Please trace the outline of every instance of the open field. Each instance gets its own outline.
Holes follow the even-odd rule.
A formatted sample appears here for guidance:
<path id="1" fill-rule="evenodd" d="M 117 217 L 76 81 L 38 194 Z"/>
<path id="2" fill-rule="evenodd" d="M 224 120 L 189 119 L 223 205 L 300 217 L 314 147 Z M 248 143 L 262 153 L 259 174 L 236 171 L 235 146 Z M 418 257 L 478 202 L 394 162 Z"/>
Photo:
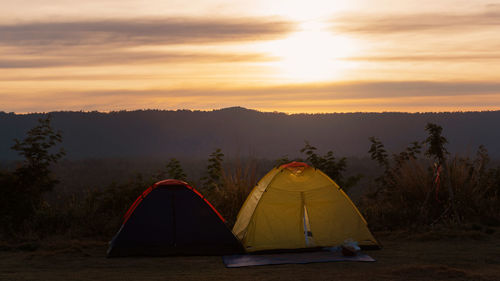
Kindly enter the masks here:
<path id="1" fill-rule="evenodd" d="M 278 265 L 228 269 L 224 267 L 221 257 L 217 256 L 201 257 L 127 258 L 105 259 L 106 244 L 101 242 L 87 242 L 75 241 L 46 243 L 34 251 L 7 250 L 5 246 L 0 253 L 0 280 L 161 280 L 346 280 L 500 280 L 500 236 L 498 228 L 493 235 L 479 232 L 471 232 L 450 235 L 442 234 L 429 234 L 408 236 L 382 234 L 378 235 L 384 247 L 381 251 L 366 251 L 378 261 L 373 263 L 349 262 L 336 262 L 299 265 Z"/>

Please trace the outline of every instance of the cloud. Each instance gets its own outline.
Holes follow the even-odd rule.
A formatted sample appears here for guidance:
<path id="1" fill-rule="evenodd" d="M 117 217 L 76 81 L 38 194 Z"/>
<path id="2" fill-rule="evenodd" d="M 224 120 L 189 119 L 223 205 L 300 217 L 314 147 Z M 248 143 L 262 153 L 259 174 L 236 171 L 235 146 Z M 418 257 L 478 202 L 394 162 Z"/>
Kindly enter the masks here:
<path id="1" fill-rule="evenodd" d="M 235 96 L 263 99 L 270 101 L 283 99 L 284 96 L 288 99 L 315 100 L 369 99 L 390 98 L 402 98 L 440 96 L 453 97 L 472 95 L 500 95 L 500 82 L 442 82 L 420 81 L 375 82 L 353 81 L 355 82 L 331 83 L 318 83 L 296 84 L 264 87 L 242 88 L 189 88 L 167 89 L 125 90 L 66 91 L 59 93 L 53 93 L 52 95 L 63 95 L 67 94 L 72 96 L 92 98 L 109 97 L 131 98 L 136 97 L 164 98 L 173 97 L 214 97 L 223 98 Z"/>
<path id="2" fill-rule="evenodd" d="M 426 13 L 408 14 L 404 15 L 398 14 L 376 15 L 372 14 L 348 14 L 331 19 L 336 31 L 351 33 L 376 34 L 387 34 L 412 32 L 449 31 L 451 30 L 462 31 L 473 28 L 485 28 L 500 27 L 500 6 L 493 5 L 488 7 L 485 11 L 459 14 L 445 13 Z"/>
<path id="3" fill-rule="evenodd" d="M 274 18 L 218 19 L 170 18 L 166 19 L 124 19 L 57 22 L 35 22 L 5 25 L 0 25 L 0 68 L 39 68 L 73 66 L 95 66 L 137 64 L 152 64 L 189 62 L 204 63 L 224 62 L 269 61 L 271 57 L 256 53 L 225 53 L 213 51 L 208 52 L 180 50 L 176 51 L 138 51 L 141 47 L 154 46 L 165 46 L 183 44 L 199 44 L 212 43 L 218 45 L 228 43 L 253 40 L 267 40 L 282 37 L 292 31 L 293 24 Z"/>
<path id="4" fill-rule="evenodd" d="M 482 54 L 484 53 L 461 54 L 460 53 L 455 55 L 445 54 L 438 54 L 410 55 L 406 55 L 390 56 L 386 55 L 372 56 L 366 56 L 352 57 L 346 58 L 346 60 L 357 61 L 366 61 L 389 62 L 403 61 L 416 62 L 441 61 L 443 62 L 456 61 L 483 61 L 500 60 L 500 53 L 490 53 Z"/>
<path id="5" fill-rule="evenodd" d="M 75 50 L 69 55 L 51 56 L 47 56 L 40 58 L 39 56 L 14 59 L 0 57 L 0 69 L 5 68 L 38 68 L 59 67 L 72 66 L 70 67 L 97 66 L 148 64 L 182 63 L 195 61 L 197 63 L 221 63 L 268 61 L 274 58 L 262 54 L 240 53 L 194 53 L 172 52 L 134 52 L 118 50 L 113 52 L 80 52 Z"/>
<path id="6" fill-rule="evenodd" d="M 100 110 L 169 109 L 187 108 L 192 109 L 207 109 L 238 105 L 257 109 L 296 112 L 375 111 L 418 111 L 496 110 L 500 109 L 500 83 L 490 82 L 440 82 L 418 81 L 382 82 L 359 81 L 346 83 L 300 84 L 265 87 L 241 88 L 192 88 L 131 90 L 123 89 L 93 90 L 77 90 L 33 92 L 24 95 L 0 93 L 0 98 L 4 101 L 2 110 L 20 112 L 66 110 Z"/>
<path id="7" fill-rule="evenodd" d="M 151 45 L 207 43 L 208 42 L 227 42 L 274 39 L 285 35 L 293 30 L 293 25 L 289 22 L 274 18 L 218 19 L 176 18 L 154 19 L 144 18 L 140 19 L 121 19 L 54 22 L 34 22 L 5 25 L 0 25 L 0 45 L 49 47 L 64 46 L 100 45 L 124 47 Z"/>
<path id="8" fill-rule="evenodd" d="M 93 74 L 77 74 L 70 72 L 58 72 L 54 73 L 52 72 L 49 74 L 32 73 L 28 74 L 24 73 L 22 75 L 6 76 L 4 75 L 0 76 L 0 81 L 4 82 L 23 81 L 84 81 L 117 80 L 139 80 L 160 79 L 164 77 L 162 73 L 154 74 L 138 74 L 140 73 L 124 74 L 110 73 L 103 75 L 99 73 Z"/>

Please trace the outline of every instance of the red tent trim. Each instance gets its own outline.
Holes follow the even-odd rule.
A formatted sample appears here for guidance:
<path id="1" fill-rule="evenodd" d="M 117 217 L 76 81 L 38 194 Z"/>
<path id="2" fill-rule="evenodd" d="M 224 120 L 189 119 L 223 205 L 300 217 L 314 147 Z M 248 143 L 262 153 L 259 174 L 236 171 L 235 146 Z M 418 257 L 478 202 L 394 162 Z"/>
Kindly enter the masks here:
<path id="1" fill-rule="evenodd" d="M 293 161 L 293 162 L 286 164 L 281 165 L 280 168 L 287 168 L 304 167 L 309 167 L 309 165 L 303 162 L 301 162 Z"/>
<path id="2" fill-rule="evenodd" d="M 187 183 L 183 181 L 172 179 L 168 179 L 156 183 L 152 186 L 146 189 L 134 202 L 125 214 L 124 217 L 123 224 L 128 220 L 134 211 L 137 207 L 148 194 L 154 189 L 160 186 L 176 185 L 180 185 L 185 187 L 191 190 L 206 202 L 210 207 L 224 223 L 226 220 L 222 216 L 208 200 L 198 191 Z"/>

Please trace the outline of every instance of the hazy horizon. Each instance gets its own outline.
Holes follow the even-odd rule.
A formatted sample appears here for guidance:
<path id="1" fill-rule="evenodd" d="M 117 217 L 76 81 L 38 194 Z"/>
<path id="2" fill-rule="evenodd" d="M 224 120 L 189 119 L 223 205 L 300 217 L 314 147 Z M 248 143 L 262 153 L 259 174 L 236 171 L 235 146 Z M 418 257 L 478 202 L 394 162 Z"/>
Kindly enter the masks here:
<path id="1" fill-rule="evenodd" d="M 146 111 L 181 111 L 204 112 L 208 112 L 226 110 L 237 109 L 261 112 L 262 113 L 273 113 L 290 115 L 313 114 L 354 114 L 358 113 L 371 114 L 398 113 L 396 114 L 427 114 L 454 113 L 495 112 L 500 111 L 500 109 L 494 110 L 472 110 L 440 111 L 413 111 L 415 112 L 407 111 L 350 111 L 340 112 L 342 111 L 334 112 L 289 112 L 273 110 L 262 110 L 235 105 L 237 106 L 233 106 L 207 109 L 193 109 L 187 108 L 167 109 L 145 108 L 102 111 L 104 110 L 62 110 L 44 111 L 22 112 L 9 112 L 0 110 L 0 113 L 21 115 L 40 114 L 47 114 L 61 112 L 73 112 L 94 113 L 94 112 L 106 114 L 110 113 L 123 112 Z"/>

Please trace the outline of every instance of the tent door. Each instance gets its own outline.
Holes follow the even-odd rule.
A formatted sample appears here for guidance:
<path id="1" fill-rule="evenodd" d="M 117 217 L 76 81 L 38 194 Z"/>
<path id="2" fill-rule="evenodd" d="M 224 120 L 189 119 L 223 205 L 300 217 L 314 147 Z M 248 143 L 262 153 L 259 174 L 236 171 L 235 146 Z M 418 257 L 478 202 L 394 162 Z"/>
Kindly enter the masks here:
<path id="1" fill-rule="evenodd" d="M 306 247 L 315 247 L 313 236 L 310 225 L 309 216 L 307 210 L 307 208 L 304 202 L 304 195 L 302 191 L 301 193 L 302 202 L 303 208 L 303 227 L 304 231 L 305 243 Z"/>
<path id="2" fill-rule="evenodd" d="M 172 230 L 172 246 L 175 247 L 176 247 L 176 230 L 177 232 L 176 223 L 176 215 L 175 211 L 176 207 L 175 195 L 175 190 L 172 190 L 171 193 L 171 198 L 172 216 L 173 225 Z"/>

